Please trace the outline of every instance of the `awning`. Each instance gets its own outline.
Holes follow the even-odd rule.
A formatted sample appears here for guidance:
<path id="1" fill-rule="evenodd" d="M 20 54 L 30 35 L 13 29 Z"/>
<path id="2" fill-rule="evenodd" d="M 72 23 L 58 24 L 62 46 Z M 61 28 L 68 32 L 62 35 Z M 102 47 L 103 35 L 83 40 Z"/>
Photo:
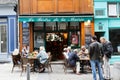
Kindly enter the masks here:
<path id="1" fill-rule="evenodd" d="M 77 22 L 88 21 L 88 20 L 92 21 L 93 20 L 93 16 L 19 16 L 19 22 Z"/>

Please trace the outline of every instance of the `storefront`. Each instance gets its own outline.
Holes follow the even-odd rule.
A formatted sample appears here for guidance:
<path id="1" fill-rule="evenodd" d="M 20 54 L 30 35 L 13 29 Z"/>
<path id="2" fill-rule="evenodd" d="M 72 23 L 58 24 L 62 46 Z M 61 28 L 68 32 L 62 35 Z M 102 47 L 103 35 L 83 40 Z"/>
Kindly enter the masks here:
<path id="1" fill-rule="evenodd" d="M 0 16 L 0 61 L 5 60 L 9 57 L 7 56 L 10 55 L 14 50 L 14 49 L 18 47 L 17 42 L 17 33 L 16 29 L 17 31 L 16 22 L 16 16 L 12 15 L 3 15 L 5 16 Z"/>
<path id="2" fill-rule="evenodd" d="M 19 16 L 20 26 L 20 47 L 22 48 L 23 45 L 28 45 L 30 46 L 30 50 L 33 51 L 35 49 L 39 49 L 40 46 L 45 46 L 47 52 L 51 52 L 53 56 L 53 60 L 61 59 L 63 58 L 62 53 L 64 47 L 71 46 L 73 48 L 80 48 L 81 45 L 89 44 L 89 37 L 94 34 L 94 33 L 93 18 L 92 16 L 59 16 Z M 90 22 L 90 24 L 89 25 L 85 25 L 85 22 Z"/>

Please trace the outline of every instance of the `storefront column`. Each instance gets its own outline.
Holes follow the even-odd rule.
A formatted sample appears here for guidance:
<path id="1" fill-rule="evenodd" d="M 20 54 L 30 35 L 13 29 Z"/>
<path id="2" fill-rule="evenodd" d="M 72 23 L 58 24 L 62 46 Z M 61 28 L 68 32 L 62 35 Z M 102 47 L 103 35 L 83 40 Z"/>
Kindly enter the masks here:
<path id="1" fill-rule="evenodd" d="M 22 26 L 22 24 L 24 23 L 20 22 L 19 23 L 19 48 L 21 49 L 19 49 L 21 53 L 22 47 L 23 46 L 22 43 L 23 41 L 22 40 L 23 36 L 22 31 L 23 33 L 22 29 L 23 31 Z"/>
<path id="2" fill-rule="evenodd" d="M 80 26 L 81 24 L 81 45 L 85 45 L 85 31 L 84 22 L 81 22 Z"/>
<path id="3" fill-rule="evenodd" d="M 28 24 L 30 25 L 29 28 L 30 32 L 29 30 L 30 34 L 30 37 L 29 35 L 30 39 L 29 45 L 30 47 L 30 52 L 32 52 L 34 47 L 33 44 L 33 37 L 34 39 L 33 34 L 33 23 L 31 22 Z"/>
<path id="4" fill-rule="evenodd" d="M 91 22 L 91 34 L 94 35 L 95 34 L 94 29 L 94 22 Z"/>

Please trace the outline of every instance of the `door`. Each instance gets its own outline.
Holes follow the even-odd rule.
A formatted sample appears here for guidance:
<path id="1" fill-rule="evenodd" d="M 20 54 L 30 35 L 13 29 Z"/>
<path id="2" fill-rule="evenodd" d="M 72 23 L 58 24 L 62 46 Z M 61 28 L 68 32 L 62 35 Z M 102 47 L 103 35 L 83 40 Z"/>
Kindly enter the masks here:
<path id="1" fill-rule="evenodd" d="M 68 37 L 68 33 L 62 32 L 57 32 L 53 33 L 47 33 L 46 36 L 46 50 L 47 52 L 51 52 L 52 56 L 52 60 L 58 60 L 63 59 L 63 56 L 62 51 L 63 53 L 63 48 L 67 46 Z"/>
<path id="2" fill-rule="evenodd" d="M 5 24 L 0 24 L 0 53 L 2 54 L 7 53 L 7 31 L 6 28 L 7 30 L 7 25 Z"/>

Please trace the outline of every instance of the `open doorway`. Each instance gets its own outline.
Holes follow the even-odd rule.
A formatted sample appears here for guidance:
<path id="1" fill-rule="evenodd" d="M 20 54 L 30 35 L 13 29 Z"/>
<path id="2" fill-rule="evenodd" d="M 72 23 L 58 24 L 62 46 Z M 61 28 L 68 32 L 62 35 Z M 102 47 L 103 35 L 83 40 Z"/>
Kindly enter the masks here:
<path id="1" fill-rule="evenodd" d="M 95 36 L 96 35 L 99 42 L 100 42 L 100 37 L 103 37 L 105 33 L 106 32 L 95 32 Z"/>
<path id="2" fill-rule="evenodd" d="M 67 43 L 68 39 L 68 34 L 66 33 L 60 32 L 62 33 L 57 32 L 55 33 L 46 33 L 46 50 L 47 52 L 51 52 L 52 56 L 52 60 L 58 60 L 63 59 L 63 53 L 62 55 L 63 49 L 64 47 L 68 47 L 67 46 L 68 41 Z"/>
<path id="3" fill-rule="evenodd" d="M 120 29 L 110 29 L 109 32 L 109 37 L 111 42 L 113 46 L 114 52 L 118 52 L 118 48 L 117 50 L 118 46 L 120 46 Z"/>

